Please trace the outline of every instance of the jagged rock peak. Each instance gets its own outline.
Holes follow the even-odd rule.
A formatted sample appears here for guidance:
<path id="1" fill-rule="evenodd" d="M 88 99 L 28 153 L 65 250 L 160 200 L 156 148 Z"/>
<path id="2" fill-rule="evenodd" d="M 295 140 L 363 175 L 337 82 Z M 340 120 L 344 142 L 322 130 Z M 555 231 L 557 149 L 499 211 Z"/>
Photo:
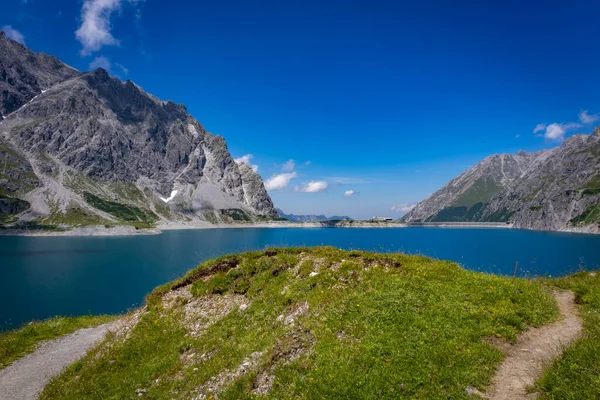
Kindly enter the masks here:
<path id="1" fill-rule="evenodd" d="M 146 219 L 188 220 L 195 218 L 217 222 L 246 221 L 255 216 L 276 217 L 276 211 L 260 177 L 252 169 L 235 163 L 223 138 L 209 133 L 187 111 L 185 105 L 160 100 L 129 80 L 125 82 L 112 77 L 102 67 L 82 74 L 52 57 L 35 53 L 9 39 L 2 39 L 0 46 L 0 105 L 6 118 L 0 122 L 0 134 L 9 139 L 11 148 L 19 155 L 19 165 L 29 165 L 43 187 L 26 186 L 14 188 L 15 197 L 31 202 L 30 215 L 43 216 L 58 211 L 63 213 L 72 208 L 83 209 L 104 219 L 121 218 L 102 209 L 103 201 L 131 205 L 153 216 Z M 18 171 L 12 171 L 10 176 L 18 176 Z"/>

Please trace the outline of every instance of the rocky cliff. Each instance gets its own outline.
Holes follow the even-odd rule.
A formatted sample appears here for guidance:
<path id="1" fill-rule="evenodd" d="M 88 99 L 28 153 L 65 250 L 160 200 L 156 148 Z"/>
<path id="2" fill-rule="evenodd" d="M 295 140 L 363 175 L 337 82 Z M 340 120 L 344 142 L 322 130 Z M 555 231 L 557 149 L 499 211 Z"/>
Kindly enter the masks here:
<path id="1" fill-rule="evenodd" d="M 61 63 L 54 57 L 34 53 L 0 33 L 0 68 L 1 107 L 6 116 L 0 123 L 0 155 L 5 166 L 0 172 L 0 195 L 5 203 L 13 204 L 11 213 L 3 212 L 0 218 L 13 222 L 17 219 L 55 225 L 128 223 L 151 225 L 163 220 L 179 220 L 200 219 L 215 222 L 247 221 L 275 217 L 277 213 L 260 177 L 248 167 L 234 162 L 222 137 L 210 134 L 187 111 L 183 105 L 157 99 L 130 81 L 124 82 L 111 77 L 104 69 L 81 73 Z M 27 211 L 22 210 L 26 201 Z"/>
<path id="2" fill-rule="evenodd" d="M 570 230 L 592 232 L 600 232 L 600 127 L 597 127 L 592 135 L 575 135 L 566 140 L 562 145 L 553 149 L 532 153 L 521 152 L 516 155 L 494 155 L 483 160 L 419 204 L 401 219 L 406 222 L 435 222 L 466 221 L 508 222 L 519 228 L 550 230 Z"/>

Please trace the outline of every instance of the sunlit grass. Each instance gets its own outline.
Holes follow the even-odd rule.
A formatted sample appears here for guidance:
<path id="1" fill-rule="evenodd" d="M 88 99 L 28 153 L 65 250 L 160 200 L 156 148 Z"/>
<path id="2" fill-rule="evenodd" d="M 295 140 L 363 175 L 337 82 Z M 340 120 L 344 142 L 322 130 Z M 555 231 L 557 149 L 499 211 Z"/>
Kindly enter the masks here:
<path id="1" fill-rule="evenodd" d="M 256 364 L 221 386 L 219 397 L 233 399 L 253 398 L 257 375 L 266 371 L 274 376 L 271 390 L 260 397 L 281 399 L 362 398 L 466 398 L 466 386 L 486 387 L 503 355 L 487 341 L 491 336 L 513 341 L 522 330 L 549 322 L 557 317 L 556 306 L 547 288 L 540 282 L 494 276 L 465 270 L 453 263 L 416 256 L 348 252 L 328 247 L 277 249 L 226 257 L 204 263 L 181 280 L 158 288 L 147 299 L 148 308 L 126 341 L 113 338 L 68 369 L 45 388 L 42 399 L 115 399 L 137 397 L 141 392 L 146 399 L 194 398 L 204 392 L 211 378 L 228 371 L 235 371 L 256 352 L 260 355 Z M 183 323 L 183 304 L 168 310 L 163 306 L 162 295 L 189 283 L 194 296 L 245 296 L 248 309 L 240 311 L 236 309 L 207 328 L 202 336 L 191 336 Z M 287 326 L 278 316 L 286 314 L 306 301 L 309 311 L 298 316 L 293 324 Z M 300 354 L 296 359 L 290 356 L 295 350 Z"/>

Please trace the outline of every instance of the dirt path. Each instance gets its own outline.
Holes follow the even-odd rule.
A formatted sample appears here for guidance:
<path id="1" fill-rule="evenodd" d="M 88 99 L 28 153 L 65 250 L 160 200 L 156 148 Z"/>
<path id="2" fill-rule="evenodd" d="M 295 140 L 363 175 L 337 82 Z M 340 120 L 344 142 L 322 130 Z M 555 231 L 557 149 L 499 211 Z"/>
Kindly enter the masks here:
<path id="1" fill-rule="evenodd" d="M 577 310 L 573 292 L 555 292 L 554 296 L 558 304 L 562 318 L 555 323 L 537 328 L 531 328 L 520 336 L 516 344 L 512 346 L 507 346 L 505 359 L 498 369 L 491 385 L 487 392 L 490 400 L 518 400 L 536 398 L 536 393 L 528 394 L 527 389 L 535 384 L 536 380 L 541 377 L 544 369 L 553 360 L 559 356 L 567 345 L 579 337 L 582 330 L 582 322 Z"/>
<path id="2" fill-rule="evenodd" d="M 106 333 L 116 324 L 112 323 L 90 328 L 81 329 L 73 333 L 44 343 L 34 352 L 18 360 L 11 365 L 0 371 L 0 399 L 5 400 L 33 400 L 38 399 L 41 392 L 50 379 L 58 374 L 66 367 L 85 355 L 87 351 L 104 338 Z"/>

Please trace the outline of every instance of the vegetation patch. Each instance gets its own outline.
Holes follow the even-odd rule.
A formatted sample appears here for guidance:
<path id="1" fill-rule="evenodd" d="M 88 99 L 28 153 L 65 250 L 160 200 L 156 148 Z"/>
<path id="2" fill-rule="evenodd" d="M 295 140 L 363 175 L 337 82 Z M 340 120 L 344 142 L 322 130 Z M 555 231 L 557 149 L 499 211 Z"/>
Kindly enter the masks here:
<path id="1" fill-rule="evenodd" d="M 569 221 L 574 225 L 584 225 L 600 221 L 600 203 L 588 207 L 588 208 L 582 213 Z"/>
<path id="2" fill-rule="evenodd" d="M 251 222 L 252 220 L 250 217 L 244 210 L 240 209 L 220 209 L 219 212 L 224 219 L 227 219 L 232 220 L 236 222 Z"/>
<path id="3" fill-rule="evenodd" d="M 515 211 L 511 211 L 506 208 L 502 208 L 502 209 L 495 211 L 495 212 L 488 215 L 484 218 L 483 217 L 482 222 L 509 222 L 512 217 L 515 213 Z"/>
<path id="4" fill-rule="evenodd" d="M 485 177 L 481 177 L 474 182 L 473 185 L 454 202 L 455 206 L 465 206 L 467 209 L 479 203 L 484 204 L 488 203 L 495 195 L 501 191 L 502 187 L 497 184 L 494 180 Z"/>
<path id="5" fill-rule="evenodd" d="M 531 211 L 539 211 L 543 209 L 543 205 L 539 205 L 537 206 L 530 206 L 529 209 Z"/>
<path id="6" fill-rule="evenodd" d="M 219 222 L 219 220 L 214 210 L 212 209 L 207 209 L 202 212 L 202 215 L 205 220 L 213 224 L 218 224 Z"/>
<path id="7" fill-rule="evenodd" d="M 43 219 L 43 223 L 50 225 L 66 225 L 75 226 L 98 225 L 105 225 L 112 224 L 112 222 L 94 214 L 90 213 L 83 209 L 78 207 L 72 207 L 63 212 L 57 211 L 53 213 L 48 217 Z"/>
<path id="8" fill-rule="evenodd" d="M 126 222 L 131 223 L 140 227 L 150 227 L 159 219 L 155 214 L 148 210 L 143 210 L 137 207 L 107 200 L 102 199 L 88 192 L 84 192 L 84 197 L 87 203 L 96 208 L 114 216 L 119 219 Z"/>
<path id="9" fill-rule="evenodd" d="M 588 182 L 583 186 L 578 189 L 582 191 L 581 192 L 582 196 L 591 196 L 595 195 L 600 194 L 600 173 L 592 177 L 589 182 Z"/>
<path id="10" fill-rule="evenodd" d="M 11 363 L 29 353 L 33 352 L 42 341 L 52 339 L 67 334 L 71 333 L 79 329 L 99 325 L 113 320 L 117 317 L 109 316 L 81 316 L 79 317 L 56 317 L 43 321 L 35 321 L 28 324 L 17 330 L 0 333 L 0 369 L 10 365 Z"/>
<path id="11" fill-rule="evenodd" d="M 157 201 L 155 202 L 154 203 L 154 207 L 157 213 L 164 217 L 168 219 L 172 217 L 172 215 L 171 210 L 167 204 L 161 201 Z"/>
<path id="12" fill-rule="evenodd" d="M 28 209 L 30 205 L 27 201 L 12 197 L 0 194 L 0 223 L 6 223 L 14 221 L 16 216 L 21 213 Z"/>
<path id="13" fill-rule="evenodd" d="M 482 214 L 488 204 L 486 203 L 479 202 L 469 207 L 465 206 L 448 207 L 442 210 L 432 217 L 427 220 L 427 222 L 471 222 L 480 220 Z"/>
<path id="14" fill-rule="evenodd" d="M 198 398 L 249 399 L 258 396 L 275 399 L 420 398 L 467 398 L 467 386 L 484 388 L 490 381 L 503 354 L 486 339 L 493 337 L 514 341 L 518 334 L 529 326 L 539 326 L 555 319 L 558 311 L 547 287 L 542 282 L 502 277 L 464 270 L 455 263 L 399 254 L 379 254 L 356 251 L 348 252 L 328 247 L 275 249 L 224 257 L 204 263 L 179 280 L 159 287 L 147 297 L 147 306 L 126 340 L 115 341 L 111 338 L 80 361 L 71 366 L 45 388 L 41 398 L 82 399 L 131 398 L 180 399 Z"/>

